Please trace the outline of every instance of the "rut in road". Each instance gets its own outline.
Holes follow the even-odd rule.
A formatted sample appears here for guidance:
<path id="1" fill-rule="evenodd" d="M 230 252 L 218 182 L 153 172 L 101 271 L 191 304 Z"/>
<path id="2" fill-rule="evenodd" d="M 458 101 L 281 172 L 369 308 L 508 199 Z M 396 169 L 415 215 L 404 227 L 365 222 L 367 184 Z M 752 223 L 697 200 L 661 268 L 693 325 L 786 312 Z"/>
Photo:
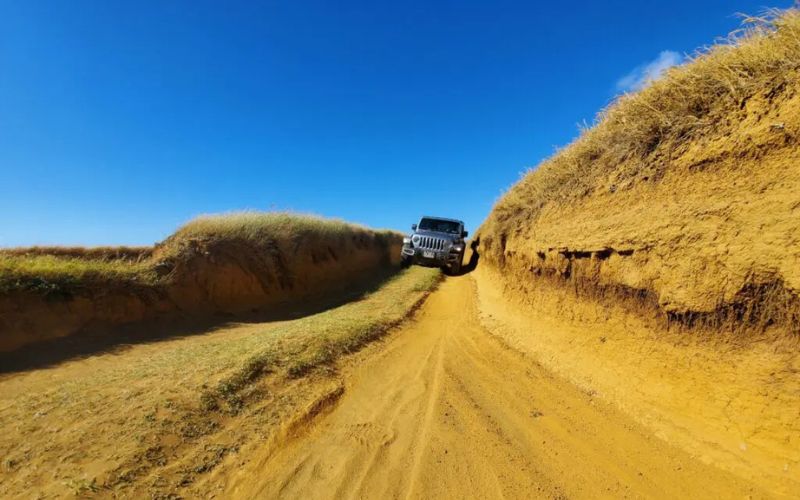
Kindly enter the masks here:
<path id="1" fill-rule="evenodd" d="M 263 456 L 252 456 L 227 487 L 227 495 L 255 498 L 417 498 L 426 497 L 497 498 L 630 496 L 675 497 L 712 492 L 725 498 L 760 494 L 736 477 L 698 461 L 653 436 L 622 413 L 550 373 L 530 359 L 510 349 L 480 326 L 473 282 L 469 277 L 449 278 L 429 299 L 413 321 L 394 335 L 382 351 L 348 370 L 345 395 L 330 413 L 319 418 L 304 434 L 275 450 L 263 450 Z"/>

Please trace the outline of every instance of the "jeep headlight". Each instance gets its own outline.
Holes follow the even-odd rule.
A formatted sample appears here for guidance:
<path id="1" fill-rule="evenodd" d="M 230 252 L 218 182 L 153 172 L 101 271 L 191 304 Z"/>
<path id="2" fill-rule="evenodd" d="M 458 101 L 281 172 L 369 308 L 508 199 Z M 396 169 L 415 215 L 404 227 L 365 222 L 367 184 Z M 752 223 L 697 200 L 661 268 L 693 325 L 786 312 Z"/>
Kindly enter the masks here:
<path id="1" fill-rule="evenodd" d="M 414 244 L 418 244 L 420 240 L 420 236 L 419 235 L 415 235 L 411 237 L 411 242 Z"/>
<path id="2" fill-rule="evenodd" d="M 461 252 L 464 248 L 464 246 L 462 244 L 452 245 L 452 250 L 456 252 Z"/>

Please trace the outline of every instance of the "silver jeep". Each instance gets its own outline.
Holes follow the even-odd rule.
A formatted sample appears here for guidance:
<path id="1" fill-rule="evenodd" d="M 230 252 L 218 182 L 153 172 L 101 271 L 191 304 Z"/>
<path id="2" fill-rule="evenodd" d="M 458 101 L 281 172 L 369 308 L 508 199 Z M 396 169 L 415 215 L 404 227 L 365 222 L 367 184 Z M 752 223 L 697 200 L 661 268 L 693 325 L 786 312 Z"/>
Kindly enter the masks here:
<path id="1" fill-rule="evenodd" d="M 460 274 L 465 250 L 465 239 L 469 233 L 465 231 L 463 221 L 438 217 L 423 216 L 418 223 L 411 226 L 413 231 L 409 236 L 404 237 L 401 257 L 404 268 L 413 264 L 431 267 L 439 267 L 453 274 Z"/>

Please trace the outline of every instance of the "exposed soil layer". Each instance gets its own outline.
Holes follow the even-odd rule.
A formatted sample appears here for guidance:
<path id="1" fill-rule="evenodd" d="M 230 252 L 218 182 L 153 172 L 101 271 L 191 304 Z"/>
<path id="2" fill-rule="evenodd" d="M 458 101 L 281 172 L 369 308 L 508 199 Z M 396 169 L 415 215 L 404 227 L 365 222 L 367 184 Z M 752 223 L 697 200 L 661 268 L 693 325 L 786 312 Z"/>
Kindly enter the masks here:
<path id="1" fill-rule="evenodd" d="M 103 259 L 151 259 L 150 270 L 158 277 L 151 282 L 138 281 L 135 277 L 89 284 L 77 282 L 48 287 L 24 287 L 0 296 L 0 351 L 10 351 L 32 343 L 86 331 L 96 331 L 112 326 L 158 318 L 181 316 L 192 317 L 249 312 L 314 296 L 341 287 L 343 283 L 362 280 L 374 271 L 398 265 L 400 236 L 357 229 L 337 237 L 301 235 L 294 239 L 256 242 L 242 238 L 211 239 L 187 238 L 168 242 L 168 251 L 157 247 L 152 253 L 139 249 L 101 249 L 96 251 Z M 37 254 L 92 257 L 79 249 L 32 249 Z"/>
<path id="2" fill-rule="evenodd" d="M 529 173 L 503 195 L 476 234 L 482 256 L 478 276 L 485 322 L 510 342 L 534 355 L 545 365 L 620 408 L 694 456 L 740 475 L 775 494 L 796 495 L 800 481 L 800 427 L 800 164 L 800 11 L 792 8 L 774 19 L 756 22 L 741 37 L 667 73 L 641 91 L 622 97 L 600 114 L 597 124 Z"/>
<path id="3" fill-rule="evenodd" d="M 635 301 L 649 309 L 648 313 L 666 325 L 711 328 L 726 331 L 762 331 L 769 326 L 790 335 L 800 332 L 800 154 L 793 139 L 790 147 L 776 148 L 753 159 L 740 152 L 721 153 L 713 148 L 688 148 L 682 152 L 672 152 L 671 166 L 656 183 L 635 179 L 612 191 L 606 188 L 569 203 L 549 203 L 531 220 L 521 217 L 498 222 L 503 213 L 495 213 L 479 232 L 485 261 L 508 276 L 509 281 L 525 282 L 546 279 L 581 293 Z M 774 109 L 775 116 L 800 133 L 800 99 L 795 94 Z M 769 139 L 769 133 L 755 134 L 741 130 L 750 142 Z M 611 171 L 608 184 L 615 183 Z M 692 167 L 700 162 L 703 168 Z"/>
<path id="4" fill-rule="evenodd" d="M 665 331 L 622 303 L 611 305 L 602 297 L 584 296 L 576 297 L 573 291 L 548 281 L 531 282 L 524 288 L 510 284 L 504 276 L 487 266 L 474 273 L 478 284 L 482 322 L 511 346 L 530 354 L 544 366 L 600 399 L 616 406 L 652 431 L 658 437 L 685 450 L 693 457 L 742 477 L 775 495 L 791 496 L 800 489 L 800 372 L 799 339 L 789 337 L 739 344 L 717 334 L 689 335 L 683 330 Z"/>
<path id="5" fill-rule="evenodd" d="M 589 191 L 527 207 L 503 199 L 478 233 L 482 251 L 479 280 L 489 325 L 514 344 L 531 352 L 547 367 L 614 404 L 667 440 L 707 463 L 729 470 L 777 495 L 793 496 L 800 487 L 800 402 L 800 152 L 796 138 L 800 132 L 800 86 L 795 82 L 774 94 L 764 92 L 751 96 L 719 132 L 692 143 L 658 147 L 642 160 L 641 168 L 622 165 L 607 168 Z M 651 167 L 659 172 L 655 177 L 646 172 Z"/>
<path id="6" fill-rule="evenodd" d="M 664 326 L 758 334 L 768 329 L 777 335 L 800 335 L 800 76 L 798 72 L 800 13 L 791 10 L 774 25 L 733 47 L 722 47 L 681 68 L 637 94 L 624 97 L 602 114 L 599 123 L 562 151 L 532 171 L 500 199 L 478 233 L 485 261 L 516 283 L 542 280 L 613 301 L 623 299 Z"/>

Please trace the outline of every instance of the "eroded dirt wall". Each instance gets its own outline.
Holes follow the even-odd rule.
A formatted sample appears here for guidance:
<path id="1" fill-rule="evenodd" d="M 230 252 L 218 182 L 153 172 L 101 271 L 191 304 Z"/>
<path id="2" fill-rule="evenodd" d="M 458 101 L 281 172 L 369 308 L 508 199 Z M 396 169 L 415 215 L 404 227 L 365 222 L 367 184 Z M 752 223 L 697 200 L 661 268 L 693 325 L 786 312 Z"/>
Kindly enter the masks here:
<path id="1" fill-rule="evenodd" d="M 622 172 L 647 172 L 647 168 L 611 168 L 590 193 L 534 207 L 516 206 L 514 190 L 500 202 L 479 231 L 483 262 L 490 265 L 517 281 L 546 279 L 586 293 L 592 293 L 613 300 L 630 297 L 649 307 L 653 315 L 673 324 L 727 331 L 773 329 L 789 335 L 800 335 L 800 151 L 797 140 L 800 130 L 800 96 L 786 89 L 781 100 L 754 99 L 745 105 L 743 115 L 724 136 L 712 137 L 668 151 L 656 150 L 645 162 L 662 163 L 657 178 L 642 174 L 628 179 Z"/>
<path id="2" fill-rule="evenodd" d="M 399 236 L 374 235 L 365 231 L 361 234 L 343 235 L 338 238 L 308 238 L 296 241 L 276 242 L 273 246 L 255 247 L 246 241 L 227 240 L 217 241 L 190 240 L 182 243 L 184 247 L 176 256 L 154 265 L 164 275 L 162 283 L 157 285 L 123 283 L 99 287 L 83 288 L 79 286 L 54 293 L 19 292 L 0 297 L 0 350 L 9 351 L 38 341 L 70 335 L 85 330 L 178 315 L 234 314 L 263 309 L 342 289 L 350 282 L 364 279 L 375 273 L 398 265 L 401 241 Z"/>

